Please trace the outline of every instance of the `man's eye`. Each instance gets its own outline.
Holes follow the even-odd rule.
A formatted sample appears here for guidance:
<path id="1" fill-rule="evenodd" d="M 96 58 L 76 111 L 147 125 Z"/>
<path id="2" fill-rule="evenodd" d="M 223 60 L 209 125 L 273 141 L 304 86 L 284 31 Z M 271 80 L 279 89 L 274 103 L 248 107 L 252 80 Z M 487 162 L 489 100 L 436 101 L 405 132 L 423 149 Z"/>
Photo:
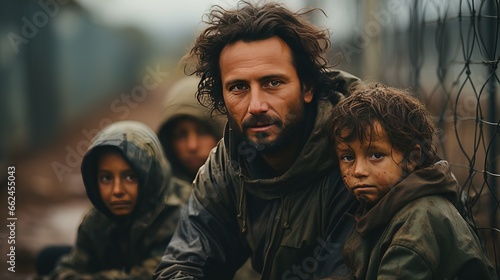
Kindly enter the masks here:
<path id="1" fill-rule="evenodd" d="M 382 159 L 384 155 L 381 153 L 375 153 L 371 155 L 371 158 L 377 160 Z"/>
<path id="2" fill-rule="evenodd" d="M 237 84 L 229 87 L 229 91 L 234 92 L 240 92 L 246 90 L 247 87 L 245 85 L 241 84 Z"/>
<path id="3" fill-rule="evenodd" d="M 278 80 L 272 80 L 268 82 L 268 86 L 271 87 L 277 87 L 281 85 L 282 83 L 283 85 L 282 81 Z"/>

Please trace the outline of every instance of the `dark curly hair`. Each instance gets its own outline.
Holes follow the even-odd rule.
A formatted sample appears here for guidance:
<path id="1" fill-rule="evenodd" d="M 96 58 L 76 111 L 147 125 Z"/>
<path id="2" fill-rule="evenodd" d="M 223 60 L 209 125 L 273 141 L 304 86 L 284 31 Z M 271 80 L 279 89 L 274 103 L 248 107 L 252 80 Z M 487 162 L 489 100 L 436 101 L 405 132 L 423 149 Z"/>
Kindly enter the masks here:
<path id="1" fill-rule="evenodd" d="M 427 167 L 434 163 L 436 158 L 436 148 L 432 141 L 436 131 L 435 123 L 424 105 L 407 91 L 385 86 L 378 84 L 359 84 L 353 88 L 349 96 L 338 103 L 332 111 L 331 128 L 331 139 L 332 143 L 343 142 L 350 142 L 357 138 L 360 142 L 369 141 L 374 130 L 374 122 L 378 121 L 386 132 L 393 147 L 403 153 L 405 159 L 409 160 L 410 154 L 417 143 L 421 146 L 422 154 L 417 168 Z"/>
<path id="2" fill-rule="evenodd" d="M 332 74 L 325 58 L 326 52 L 330 46 L 328 30 L 321 30 L 302 17 L 318 9 L 309 9 L 305 11 L 294 13 L 282 5 L 275 3 L 268 3 L 260 6 L 246 1 L 240 1 L 235 10 L 226 10 L 219 6 L 213 6 L 212 10 L 206 15 L 204 22 L 209 25 L 197 38 L 194 46 L 185 57 L 187 61 L 197 60 L 195 68 L 189 75 L 195 74 L 201 78 L 198 88 L 197 98 L 200 103 L 214 111 L 216 110 L 223 114 L 227 113 L 223 99 L 219 63 L 220 53 L 226 45 L 239 41 L 249 42 L 267 39 L 277 36 L 283 40 L 291 48 L 294 65 L 301 83 L 305 89 L 314 89 L 315 97 L 320 94 L 328 98 L 328 92 L 337 91 L 342 91 L 332 78 Z"/>

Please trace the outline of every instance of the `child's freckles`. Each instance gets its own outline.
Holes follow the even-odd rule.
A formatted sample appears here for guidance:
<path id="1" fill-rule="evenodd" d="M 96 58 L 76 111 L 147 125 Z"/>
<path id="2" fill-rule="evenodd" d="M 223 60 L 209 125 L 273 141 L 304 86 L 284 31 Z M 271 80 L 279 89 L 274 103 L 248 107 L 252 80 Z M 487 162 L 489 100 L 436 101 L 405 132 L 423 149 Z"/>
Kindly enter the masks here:
<path id="1" fill-rule="evenodd" d="M 349 181 L 350 175 L 350 174 L 346 172 L 347 173 L 341 173 L 342 177 L 343 180 L 347 187 L 348 186 L 350 185 L 350 179 Z"/>

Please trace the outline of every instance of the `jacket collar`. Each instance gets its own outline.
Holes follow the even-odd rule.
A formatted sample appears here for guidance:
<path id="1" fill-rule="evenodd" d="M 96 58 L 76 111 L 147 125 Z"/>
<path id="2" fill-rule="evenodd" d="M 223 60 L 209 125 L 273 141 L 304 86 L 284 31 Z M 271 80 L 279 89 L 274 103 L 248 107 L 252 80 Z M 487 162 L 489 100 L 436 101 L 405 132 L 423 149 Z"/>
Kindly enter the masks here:
<path id="1" fill-rule="evenodd" d="M 368 210 L 363 209 L 355 216 L 356 222 L 356 229 L 361 235 L 365 235 L 377 227 L 385 225 L 393 218 L 395 214 L 410 202 L 425 196 L 436 195 L 440 195 L 445 196 L 451 203 L 456 204 L 457 200 L 459 186 L 457 181 L 451 170 L 447 161 L 442 160 L 429 167 L 417 170 L 413 172 L 406 178 L 399 183 L 392 189 L 372 208 Z"/>

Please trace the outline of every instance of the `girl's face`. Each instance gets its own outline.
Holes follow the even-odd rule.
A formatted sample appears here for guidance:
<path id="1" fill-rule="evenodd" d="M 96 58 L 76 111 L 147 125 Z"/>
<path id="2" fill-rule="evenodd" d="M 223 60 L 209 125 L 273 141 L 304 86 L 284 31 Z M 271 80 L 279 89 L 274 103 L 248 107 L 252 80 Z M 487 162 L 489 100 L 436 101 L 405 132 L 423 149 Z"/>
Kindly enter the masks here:
<path id="1" fill-rule="evenodd" d="M 129 215 L 133 210 L 136 204 L 138 193 L 138 185 L 137 178 L 133 170 L 125 160 L 122 155 L 116 152 L 108 152 L 101 155 L 98 165 L 98 171 L 97 176 L 99 188 L 102 200 L 106 206 L 114 215 L 119 216 Z"/>
<path id="2" fill-rule="evenodd" d="M 402 152 L 393 149 L 387 134 L 379 122 L 375 122 L 372 135 L 372 139 L 361 142 L 357 138 L 353 141 L 348 143 L 340 142 L 336 148 L 336 154 L 338 158 L 343 179 L 346 185 L 353 193 L 359 201 L 363 202 L 369 206 L 373 206 L 399 182 L 406 176 L 407 172 L 415 170 L 416 163 L 407 163 Z"/>

